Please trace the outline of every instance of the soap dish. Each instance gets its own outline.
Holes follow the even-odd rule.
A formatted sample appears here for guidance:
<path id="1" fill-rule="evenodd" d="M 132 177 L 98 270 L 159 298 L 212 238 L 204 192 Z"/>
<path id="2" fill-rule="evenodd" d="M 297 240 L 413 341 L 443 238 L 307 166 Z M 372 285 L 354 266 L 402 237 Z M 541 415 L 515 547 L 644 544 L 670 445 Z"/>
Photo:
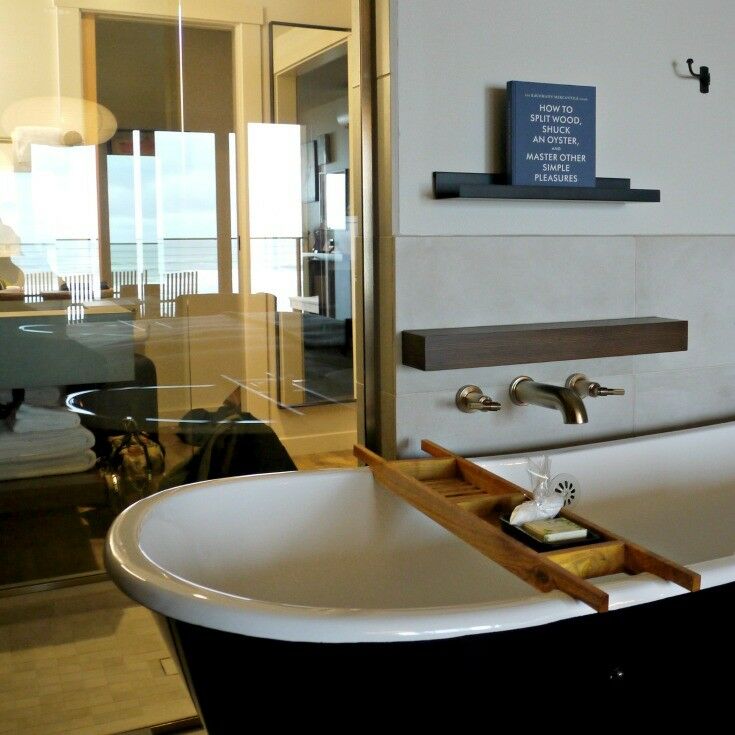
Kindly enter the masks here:
<path id="1" fill-rule="evenodd" d="M 527 532 L 522 527 L 513 525 L 509 522 L 510 514 L 499 515 L 501 527 L 504 532 L 522 542 L 536 551 L 541 552 L 573 547 L 578 546 L 584 546 L 597 543 L 604 539 L 591 529 L 587 528 L 587 536 L 583 538 L 569 539 L 552 542 L 545 542 L 538 539 Z"/>

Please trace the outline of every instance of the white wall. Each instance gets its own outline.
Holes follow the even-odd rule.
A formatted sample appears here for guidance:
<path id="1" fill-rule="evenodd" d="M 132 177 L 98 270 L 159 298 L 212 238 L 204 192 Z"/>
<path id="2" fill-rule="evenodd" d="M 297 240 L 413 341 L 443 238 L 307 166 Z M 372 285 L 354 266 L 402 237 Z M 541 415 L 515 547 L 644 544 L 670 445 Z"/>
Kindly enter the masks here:
<path id="1" fill-rule="evenodd" d="M 0 115 L 12 102 L 28 97 L 53 95 L 58 94 L 58 70 L 56 40 L 56 11 L 52 0 L 0 0 L 0 26 L 2 30 L 0 48 L 0 67 L 3 71 L 0 87 Z M 10 131 L 4 131 L 0 125 L 0 138 L 9 135 Z"/>
<path id="2" fill-rule="evenodd" d="M 419 455 L 419 439 L 428 437 L 468 455 L 590 441 L 735 417 L 735 208 L 732 204 L 735 152 L 730 133 L 735 112 L 735 51 L 730 37 L 735 24 L 735 4 L 708 0 L 692 5 L 682 0 L 624 2 L 465 0 L 432 0 L 391 0 L 391 47 L 393 213 L 392 228 L 382 230 L 381 257 L 395 277 L 395 322 L 383 326 L 395 335 L 392 359 L 383 365 L 382 402 L 387 415 L 394 409 L 397 451 L 401 456 Z M 662 204 L 616 204 L 434 200 L 430 198 L 431 171 L 502 171 L 501 129 L 504 84 L 509 79 L 592 84 L 598 88 L 598 175 L 631 177 L 635 186 L 662 189 Z M 688 352 L 427 373 L 400 365 L 400 332 L 405 329 L 614 318 L 652 315 L 689 320 Z M 507 386 L 519 374 L 559 385 L 576 370 L 627 392 L 624 397 L 588 400 L 589 424 L 565 427 L 557 411 L 510 405 Z M 479 385 L 504 404 L 500 413 L 464 415 L 454 407 L 455 391 L 466 382 Z M 678 78 L 671 63 L 690 57 L 712 68 L 713 82 L 710 95 L 699 94 L 698 81 Z"/>
<path id="3" fill-rule="evenodd" d="M 351 28 L 351 9 L 350 0 L 262 0 L 258 3 L 263 6 L 265 22 L 277 21 L 334 27 Z"/>
<path id="4" fill-rule="evenodd" d="M 397 42 L 392 67 L 399 137 L 397 149 L 399 215 L 395 223 L 397 234 L 453 235 L 458 234 L 723 234 L 735 230 L 735 208 L 731 205 L 735 151 L 731 142 L 735 100 L 735 59 L 732 36 L 735 25 L 735 3 L 712 0 L 692 3 L 688 0 L 564 0 L 552 3 L 541 0 L 394 0 L 393 5 L 393 34 Z M 503 171 L 502 145 L 504 86 L 510 79 L 592 85 L 597 87 L 597 176 L 631 178 L 633 187 L 661 189 L 661 204 L 433 201 L 430 194 L 432 171 Z M 689 57 L 711 68 L 713 82 L 710 95 L 700 94 L 697 80 L 677 76 L 688 72 L 684 61 Z"/>

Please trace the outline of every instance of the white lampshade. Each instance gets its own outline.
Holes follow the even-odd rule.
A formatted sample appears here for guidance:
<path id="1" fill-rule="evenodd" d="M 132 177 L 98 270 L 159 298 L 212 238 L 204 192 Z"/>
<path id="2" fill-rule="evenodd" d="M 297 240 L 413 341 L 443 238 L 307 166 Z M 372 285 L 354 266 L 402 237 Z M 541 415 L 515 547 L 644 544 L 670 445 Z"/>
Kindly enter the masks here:
<path id="1" fill-rule="evenodd" d="M 20 239 L 12 228 L 2 223 L 0 219 L 0 257 L 8 257 L 15 256 L 20 254 Z"/>
<path id="2" fill-rule="evenodd" d="M 76 145 L 80 144 L 93 145 L 104 143 L 114 135 L 117 129 L 117 120 L 109 109 L 97 103 L 80 98 L 57 96 L 27 98 L 16 101 L 7 107 L 0 119 L 0 125 L 16 141 L 19 136 L 19 131 L 30 131 L 34 130 L 57 131 L 60 138 L 59 145 Z M 48 144 L 46 140 L 36 141 Z M 31 139 L 27 143 L 37 142 Z M 32 138 L 33 133 L 27 133 Z"/>

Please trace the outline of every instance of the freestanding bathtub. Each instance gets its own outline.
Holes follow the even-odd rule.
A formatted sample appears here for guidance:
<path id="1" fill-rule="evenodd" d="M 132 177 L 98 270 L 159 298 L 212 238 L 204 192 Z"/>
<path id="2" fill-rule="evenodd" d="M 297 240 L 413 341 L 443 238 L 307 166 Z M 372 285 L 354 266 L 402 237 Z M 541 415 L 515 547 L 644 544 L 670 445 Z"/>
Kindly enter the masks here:
<path id="1" fill-rule="evenodd" d="M 610 612 L 599 613 L 559 592 L 540 594 L 375 483 L 368 469 L 271 474 L 206 482 L 168 490 L 136 503 L 117 518 L 107 539 L 107 566 L 115 582 L 130 596 L 166 618 L 191 690 L 210 734 L 241 731 L 232 723 L 244 722 L 261 707 L 278 721 L 327 722 L 336 713 L 330 702 L 351 703 L 356 717 L 377 716 L 390 703 L 422 701 L 422 712 L 449 711 L 459 701 L 478 701 L 502 690 L 509 701 L 529 689 L 552 699 L 587 689 L 600 693 L 646 692 L 653 682 L 676 696 L 723 685 L 713 663 L 724 658 L 730 670 L 735 591 L 735 422 L 702 428 L 550 451 L 552 473 L 571 473 L 579 480 L 581 495 L 574 511 L 701 573 L 701 591 L 693 593 L 649 575 L 615 575 L 596 582 L 610 595 Z M 527 456 L 477 458 L 479 464 L 527 488 Z"/>

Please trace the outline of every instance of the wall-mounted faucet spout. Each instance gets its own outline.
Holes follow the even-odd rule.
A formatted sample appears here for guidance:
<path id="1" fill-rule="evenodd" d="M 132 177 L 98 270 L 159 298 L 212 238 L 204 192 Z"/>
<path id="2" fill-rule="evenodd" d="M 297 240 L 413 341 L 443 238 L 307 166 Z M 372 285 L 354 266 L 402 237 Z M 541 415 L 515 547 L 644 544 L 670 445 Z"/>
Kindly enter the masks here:
<path id="1" fill-rule="evenodd" d="M 585 407 L 581 398 L 577 393 L 569 388 L 536 382 L 528 376 L 518 376 L 510 386 L 510 400 L 517 405 L 535 405 L 558 410 L 562 414 L 565 424 L 580 424 L 587 423 L 588 419 Z"/>

